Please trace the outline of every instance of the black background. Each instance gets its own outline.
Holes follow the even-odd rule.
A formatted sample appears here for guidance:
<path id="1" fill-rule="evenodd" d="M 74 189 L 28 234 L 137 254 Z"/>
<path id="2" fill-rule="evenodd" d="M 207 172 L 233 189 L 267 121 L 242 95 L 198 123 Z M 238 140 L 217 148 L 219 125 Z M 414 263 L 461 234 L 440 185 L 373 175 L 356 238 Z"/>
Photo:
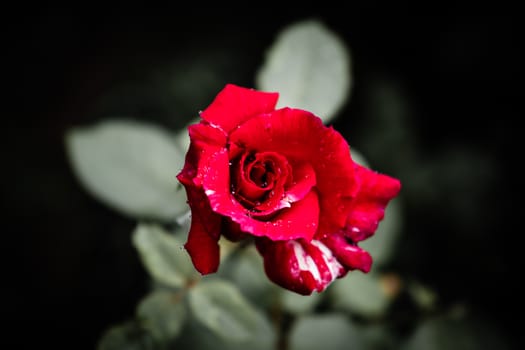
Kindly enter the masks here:
<path id="1" fill-rule="evenodd" d="M 496 322 L 514 344 L 523 343 L 519 325 L 523 323 L 523 293 L 520 287 L 523 226 L 518 181 L 523 156 L 520 152 L 521 128 L 517 125 L 519 93 L 523 90 L 517 76 L 523 62 L 519 52 L 519 18 L 511 13 L 486 16 L 467 15 L 457 8 L 439 16 L 412 16 L 376 6 L 364 7 L 351 6 L 346 10 L 309 8 L 282 12 L 268 8 L 255 8 L 242 15 L 234 11 L 186 10 L 174 6 L 170 8 L 145 8 L 127 4 L 119 8 L 36 8 L 22 10 L 7 21 L 3 83 L 7 96 L 2 113 L 4 118 L 2 199 L 4 203 L 3 238 L 3 262 L 4 319 L 12 329 L 8 332 L 21 348 L 34 344 L 75 349 L 92 348 L 104 329 L 131 316 L 137 301 L 147 292 L 147 277 L 130 242 L 130 233 L 136 223 L 111 210 L 88 195 L 74 177 L 67 161 L 63 140 L 64 132 L 74 126 L 89 124 L 106 117 L 95 112 L 93 106 L 99 97 L 131 74 L 137 66 L 151 67 L 171 59 L 192 61 L 191 54 L 224 47 L 242 55 L 242 62 L 236 62 L 235 83 L 252 87 L 255 72 L 279 29 L 299 19 L 315 17 L 341 35 L 352 50 L 357 83 L 352 101 L 343 112 L 358 115 L 363 106 L 363 87 L 370 76 L 382 74 L 400 79 L 412 98 L 415 118 L 412 126 L 419 140 L 421 159 L 432 158 L 444 148 L 465 147 L 489 156 L 495 169 L 481 201 L 472 203 L 475 221 L 461 222 L 461 217 L 452 213 L 447 198 L 422 206 L 417 203 L 407 203 L 404 239 L 418 251 L 400 260 L 398 269 L 417 277 L 438 290 L 443 303 L 466 302 Z M 360 124 L 355 121 L 338 120 L 335 125 L 343 131 L 359 130 Z M 158 122 L 170 127 L 179 122 L 158 117 Z M 196 112 L 206 106 L 194 106 Z"/>

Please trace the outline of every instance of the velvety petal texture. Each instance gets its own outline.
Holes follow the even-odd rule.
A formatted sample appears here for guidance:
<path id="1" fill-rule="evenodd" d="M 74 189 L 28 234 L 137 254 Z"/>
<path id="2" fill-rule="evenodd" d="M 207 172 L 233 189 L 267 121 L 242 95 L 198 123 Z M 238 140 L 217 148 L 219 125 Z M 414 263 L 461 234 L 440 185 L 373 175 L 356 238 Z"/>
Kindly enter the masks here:
<path id="1" fill-rule="evenodd" d="M 379 223 L 384 218 L 384 211 L 389 201 L 397 195 L 401 187 L 399 180 L 390 177 L 373 171 L 355 163 L 355 177 L 359 184 L 359 190 L 351 205 L 351 209 L 348 216 L 344 230 L 347 236 L 354 242 L 358 242 L 363 240 L 375 233 Z"/>
<path id="2" fill-rule="evenodd" d="M 239 147 L 247 147 L 277 152 L 297 162 L 308 162 L 314 170 L 316 177 L 316 188 L 319 194 L 321 223 L 320 231 L 334 231 L 344 225 L 347 219 L 350 204 L 357 190 L 357 184 L 354 178 L 354 164 L 350 156 L 349 147 L 343 137 L 336 131 L 323 125 L 321 119 L 306 111 L 288 108 L 283 108 L 272 113 L 258 116 L 249 120 L 230 134 L 230 142 Z"/>
<path id="3" fill-rule="evenodd" d="M 217 271 L 219 265 L 220 253 L 218 242 L 220 236 L 221 224 L 222 220 L 221 216 L 213 212 L 203 192 L 196 189 L 189 189 L 187 193 L 192 215 L 191 225 L 189 235 L 185 247 L 189 254 L 196 269 L 202 274 L 209 274 Z"/>
<path id="4" fill-rule="evenodd" d="M 238 86 L 231 84 L 227 84 L 223 90 L 218 94 L 212 104 L 200 114 L 201 118 L 213 125 L 219 127 L 226 132 L 230 131 L 254 116 L 266 113 L 273 111 L 278 99 L 278 93 L 263 92 Z"/>
<path id="5" fill-rule="evenodd" d="M 190 145 L 184 166 L 177 178 L 185 186 L 192 215 L 192 221 L 186 248 L 197 270 L 203 274 L 215 272 L 219 264 L 219 250 L 218 241 L 221 235 L 232 241 L 238 241 L 250 236 L 254 237 L 268 277 L 280 286 L 304 295 L 322 291 L 336 279 L 355 269 L 368 273 L 373 262 L 369 253 L 358 247 L 358 243 L 374 233 L 389 201 L 397 195 L 400 189 L 399 181 L 388 176 L 376 173 L 353 162 L 347 142 L 338 132 L 322 123 L 321 119 L 307 111 L 289 108 L 275 110 L 278 94 L 258 91 L 228 84 L 201 114 L 201 122 L 189 127 Z"/>

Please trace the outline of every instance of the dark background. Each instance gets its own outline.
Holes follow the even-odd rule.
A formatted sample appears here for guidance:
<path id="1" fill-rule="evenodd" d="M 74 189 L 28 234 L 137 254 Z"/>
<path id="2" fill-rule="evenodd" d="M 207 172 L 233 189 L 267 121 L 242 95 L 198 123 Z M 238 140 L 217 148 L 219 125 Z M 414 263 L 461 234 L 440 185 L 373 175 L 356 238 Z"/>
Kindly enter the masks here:
<path id="1" fill-rule="evenodd" d="M 523 157 L 520 152 L 521 129 L 515 122 L 518 117 L 518 92 L 523 90 L 517 78 L 523 58 L 519 54 L 519 18 L 509 10 L 507 15 L 471 16 L 455 10 L 439 16 L 409 16 L 373 6 L 338 9 L 303 8 L 292 12 L 255 8 L 248 15 L 177 8 L 142 8 L 127 4 L 121 8 L 32 8 L 8 19 L 5 42 L 4 87 L 7 91 L 4 114 L 2 199 L 4 203 L 3 258 L 4 319 L 11 329 L 7 333 L 23 348 L 33 343 L 73 349 L 93 348 L 103 329 L 132 316 L 136 302 L 147 292 L 147 277 L 129 240 L 135 222 L 118 214 L 91 197 L 76 180 L 67 161 L 63 140 L 64 132 L 74 126 L 87 125 L 119 112 L 174 128 L 206 106 L 226 81 L 254 87 L 254 76 L 278 30 L 298 19 L 317 17 L 344 39 L 352 51 L 355 82 L 352 97 L 335 123 L 351 144 L 371 157 L 379 169 L 400 178 L 406 188 L 403 232 L 393 269 L 405 275 L 414 276 L 438 291 L 442 305 L 465 303 L 496 323 L 513 344 L 525 343 L 520 327 L 523 322 L 523 290 L 517 285 L 522 276 L 522 227 L 517 179 Z M 396 154 L 382 160 L 369 138 L 371 121 L 362 121 L 370 110 L 370 92 L 376 81 L 394 82 L 408 98 L 410 107 L 404 130 L 408 146 L 398 149 L 415 153 L 410 157 L 399 153 L 403 166 L 396 165 Z M 174 61 L 179 80 L 179 105 L 172 109 L 158 79 L 150 89 L 144 76 Z M 212 78 L 192 79 L 201 72 L 219 72 Z M 131 79 L 135 88 L 117 88 Z M 423 190 L 430 193 L 420 200 L 414 193 Z"/>

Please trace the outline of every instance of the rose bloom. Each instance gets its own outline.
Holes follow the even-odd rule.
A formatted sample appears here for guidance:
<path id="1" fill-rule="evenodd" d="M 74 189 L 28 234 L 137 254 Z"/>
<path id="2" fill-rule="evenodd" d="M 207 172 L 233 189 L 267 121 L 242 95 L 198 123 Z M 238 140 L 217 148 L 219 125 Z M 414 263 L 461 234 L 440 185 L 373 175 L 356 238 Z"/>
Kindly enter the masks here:
<path id="1" fill-rule="evenodd" d="M 400 182 L 388 176 L 379 174 L 353 162 L 347 142 L 337 131 L 324 125 L 321 119 L 307 111 L 290 108 L 275 109 L 278 94 L 253 90 L 229 84 L 216 97 L 210 106 L 200 113 L 201 121 L 189 127 L 190 145 L 183 168 L 176 178 L 185 186 L 192 215 L 190 232 L 185 246 L 196 269 L 202 274 L 209 274 L 218 270 L 220 253 L 218 242 L 221 235 L 233 241 L 251 236 L 264 260 L 264 266 L 267 276 L 278 285 L 304 295 L 322 291 L 334 280 L 355 269 L 368 273 L 372 263 L 371 255 L 359 247 L 358 243 L 374 233 L 389 201 L 397 195 L 400 189 Z"/>

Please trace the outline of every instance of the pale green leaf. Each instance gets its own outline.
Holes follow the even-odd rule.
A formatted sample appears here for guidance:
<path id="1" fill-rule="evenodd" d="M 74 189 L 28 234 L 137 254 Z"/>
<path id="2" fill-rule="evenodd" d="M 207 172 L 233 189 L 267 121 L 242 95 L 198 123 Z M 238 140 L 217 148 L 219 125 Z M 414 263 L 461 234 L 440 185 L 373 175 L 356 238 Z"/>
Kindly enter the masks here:
<path id="1" fill-rule="evenodd" d="M 189 148 L 190 142 L 189 132 L 188 127 L 191 125 L 196 124 L 200 122 L 200 118 L 196 119 L 194 119 L 188 123 L 185 127 L 179 130 L 175 133 L 175 141 L 179 149 L 186 153 Z"/>
<path id="2" fill-rule="evenodd" d="M 152 336 L 158 343 L 167 343 L 178 336 L 183 326 L 186 319 L 186 310 L 183 302 L 181 292 L 155 291 L 146 296 L 140 303 L 137 308 L 137 316 L 143 326 Z"/>
<path id="3" fill-rule="evenodd" d="M 185 285 L 189 282 L 198 278 L 198 275 L 193 266 L 189 256 L 182 243 L 177 236 L 169 233 L 157 225 L 143 224 L 139 224 L 133 233 L 132 241 L 135 247 L 138 251 L 141 259 L 145 267 L 149 273 L 156 281 L 172 287 L 181 287 Z"/>
<path id="4" fill-rule="evenodd" d="M 253 337 L 257 332 L 257 310 L 249 303 L 244 298 L 237 288 L 228 282 L 220 280 L 204 280 L 189 291 L 189 305 L 195 317 L 205 326 L 220 337 L 233 341 L 245 341 Z"/>
<path id="5" fill-rule="evenodd" d="M 293 107 L 307 110 L 317 115 L 326 123 L 335 117 L 348 98 L 352 81 L 351 72 L 350 55 L 343 41 L 333 32 L 317 20 L 306 20 L 291 25 L 280 32 L 275 42 L 267 53 L 266 61 L 258 72 L 256 79 L 258 89 L 269 91 L 277 91 L 280 95 L 277 107 Z"/>
<path id="6" fill-rule="evenodd" d="M 327 314 L 320 315 L 301 317 L 294 323 L 290 332 L 289 349 L 294 350 L 344 349 L 352 349 L 361 350 L 365 348 L 358 328 L 354 325 L 342 314 Z"/>
<path id="7" fill-rule="evenodd" d="M 365 274 L 359 271 L 353 271 L 343 278 L 337 280 L 330 286 L 329 291 L 333 304 L 334 308 L 355 314 L 373 318 L 384 314 L 391 301 L 381 284 L 380 280 L 377 275 L 371 273 Z"/>
<path id="8" fill-rule="evenodd" d="M 324 294 L 320 294 L 315 292 L 308 296 L 298 294 L 294 292 L 289 291 L 285 289 L 281 289 L 280 294 L 281 300 L 281 304 L 283 309 L 293 314 L 303 314 L 307 313 L 312 312 L 322 299 Z"/>
<path id="9" fill-rule="evenodd" d="M 220 273 L 233 282 L 233 283 L 240 291 L 244 296 L 261 307 L 269 305 L 273 302 L 275 297 L 280 293 L 281 288 L 270 282 L 264 271 L 263 265 L 263 261 L 254 244 L 230 255 L 226 261 L 222 264 Z M 227 248 L 234 243 L 221 239 L 221 256 L 223 252 L 223 242 Z"/>
<path id="10" fill-rule="evenodd" d="M 256 323 L 254 333 L 250 336 L 243 340 L 226 338 L 221 336 L 204 325 L 199 321 L 194 318 L 190 318 L 190 322 L 185 326 L 184 330 L 175 341 L 173 348 L 174 349 L 210 350 L 208 349 L 227 350 L 272 350 L 276 349 L 276 336 L 274 327 L 269 322 L 262 312 L 257 310 L 255 319 Z"/>
<path id="11" fill-rule="evenodd" d="M 96 125 L 71 129 L 66 136 L 66 144 L 70 162 L 79 180 L 92 195 L 107 205 L 126 215 L 136 218 L 150 218 L 171 221 L 188 210 L 185 193 L 175 177 L 183 166 L 185 153 L 176 145 L 171 134 L 157 126 L 129 120 L 108 120 Z"/>
<path id="12" fill-rule="evenodd" d="M 359 164 L 363 166 L 368 168 L 370 167 L 368 162 L 362 153 L 352 147 L 350 153 L 351 153 L 351 157 L 354 162 Z"/>
<path id="13" fill-rule="evenodd" d="M 97 350 L 159 350 L 153 339 L 139 324 L 133 321 L 114 326 L 105 331 L 105 332 L 100 339 L 97 346 Z"/>
<path id="14" fill-rule="evenodd" d="M 420 308 L 424 309 L 429 310 L 433 309 L 436 305 L 438 298 L 437 292 L 428 286 L 424 285 L 417 281 L 411 281 L 407 286 L 407 291 L 414 301 Z"/>

